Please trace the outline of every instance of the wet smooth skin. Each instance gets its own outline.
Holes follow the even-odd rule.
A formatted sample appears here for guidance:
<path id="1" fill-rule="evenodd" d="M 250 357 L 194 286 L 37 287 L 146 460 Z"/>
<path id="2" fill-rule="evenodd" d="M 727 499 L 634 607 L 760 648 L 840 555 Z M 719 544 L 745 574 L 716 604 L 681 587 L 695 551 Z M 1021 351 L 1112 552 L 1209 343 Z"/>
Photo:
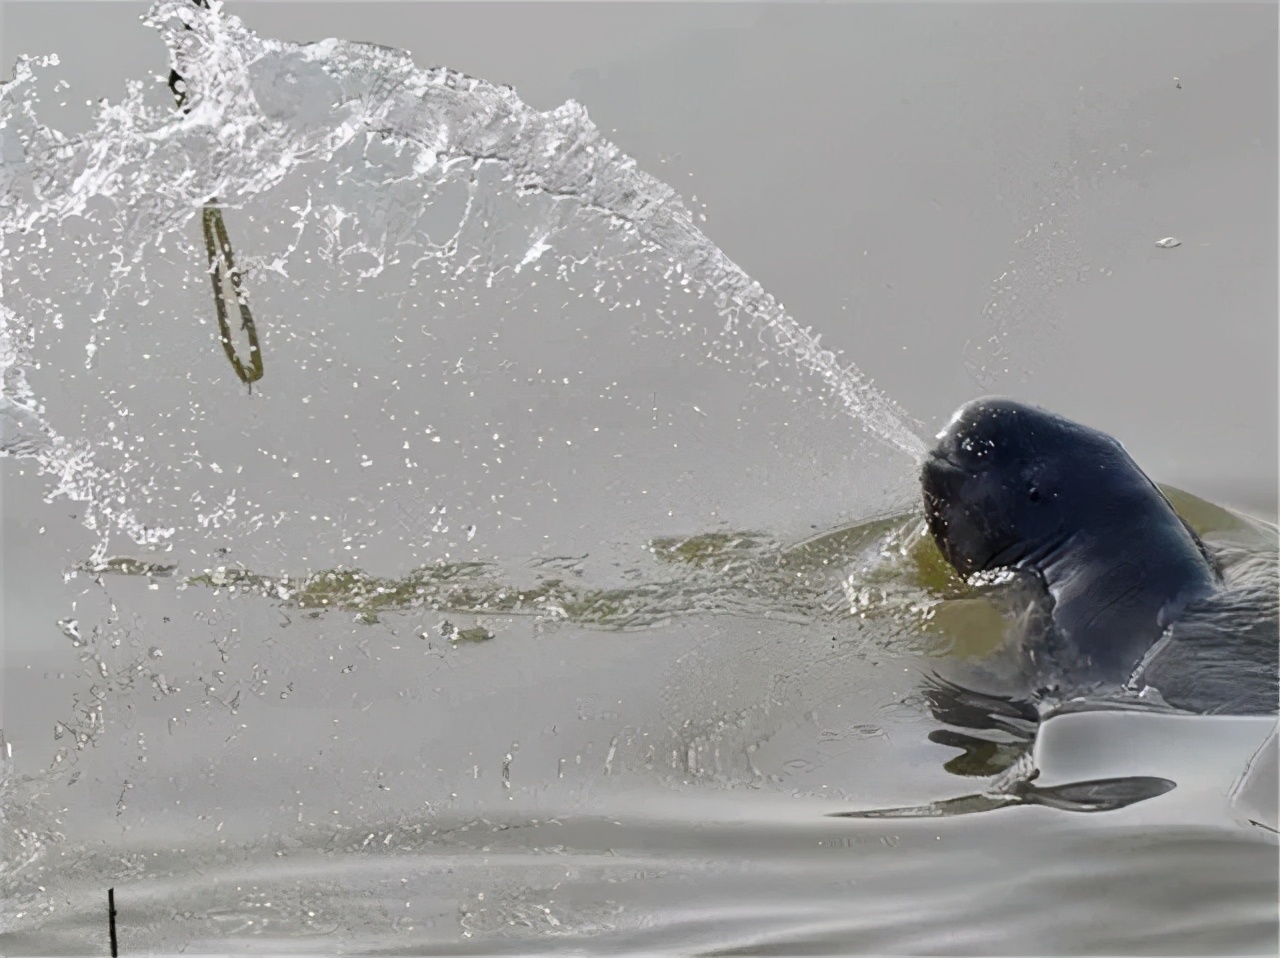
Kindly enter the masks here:
<path id="1" fill-rule="evenodd" d="M 1112 436 L 1038 408 L 1004 398 L 982 398 L 966 404 L 955 414 L 922 466 L 921 481 L 929 530 L 944 556 L 962 575 L 1007 568 L 1039 577 L 1051 598 L 1054 641 L 1091 680 L 1124 681 L 1141 657 L 1189 604 L 1221 590 L 1221 578 L 1204 547 L 1161 492 Z"/>

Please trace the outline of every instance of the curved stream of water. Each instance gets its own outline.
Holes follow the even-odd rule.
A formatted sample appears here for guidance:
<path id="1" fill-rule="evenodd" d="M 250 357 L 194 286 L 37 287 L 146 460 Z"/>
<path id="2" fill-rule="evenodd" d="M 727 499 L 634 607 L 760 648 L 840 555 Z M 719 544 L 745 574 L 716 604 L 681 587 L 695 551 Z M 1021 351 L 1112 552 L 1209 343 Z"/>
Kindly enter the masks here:
<path id="1" fill-rule="evenodd" d="M 162 0 L 147 17 L 169 46 L 186 87 L 184 113 L 154 105 L 142 83 L 133 83 L 124 101 L 103 106 L 96 130 L 71 139 L 38 121 L 35 97 L 27 93 L 39 71 L 56 65 L 56 58 L 22 60 L 0 95 L 8 150 L 23 157 L 4 166 L 6 202 L 0 228 L 9 237 L 34 234 L 81 217 L 92 220 L 104 200 L 114 208 L 116 265 L 94 293 L 103 308 L 124 288 L 148 246 L 183 228 L 214 197 L 240 202 L 276 187 L 296 169 L 328 162 L 350 143 L 375 137 L 412 152 L 412 176 L 425 199 L 462 174 L 473 190 L 451 239 L 435 245 L 438 255 L 452 255 L 469 217 L 477 215 L 475 176 L 491 163 L 499 168 L 499 189 L 554 198 L 530 231 L 537 239 L 518 264 L 488 264 L 488 279 L 554 252 L 558 236 L 581 213 L 601 218 L 648 252 L 668 260 L 667 274 L 676 284 L 713 299 L 728 334 L 747 331 L 821 382 L 827 393 L 878 439 L 918 459 L 925 449 L 911 421 L 854 366 L 820 345 L 820 336 L 798 322 L 695 226 L 691 213 L 674 190 L 644 172 L 594 126 L 583 107 L 572 101 L 544 114 L 525 105 L 513 90 L 443 68 L 419 69 L 400 51 L 335 40 L 299 46 L 256 36 L 236 18 L 180 0 Z M 40 310 L 13 288 L 0 314 L 6 453 L 34 457 L 58 479 L 57 493 L 86 502 L 86 520 L 122 527 L 142 544 L 163 536 L 135 517 L 128 487 L 108 471 L 94 468 L 83 442 L 67 438 L 39 418 L 39 402 L 24 382 L 32 342 L 43 334 Z M 385 262 L 398 238 L 383 225 L 380 249 L 363 236 L 358 248 Z M 222 274 L 211 244 L 210 265 L 218 276 L 235 268 L 225 258 Z M 288 264 L 288 252 L 269 266 L 282 272 Z"/>

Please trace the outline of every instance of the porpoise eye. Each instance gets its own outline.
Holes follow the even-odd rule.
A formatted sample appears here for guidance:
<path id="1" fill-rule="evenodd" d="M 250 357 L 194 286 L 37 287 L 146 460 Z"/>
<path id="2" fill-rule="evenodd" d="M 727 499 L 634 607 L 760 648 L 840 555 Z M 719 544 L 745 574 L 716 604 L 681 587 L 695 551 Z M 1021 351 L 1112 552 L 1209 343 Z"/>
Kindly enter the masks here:
<path id="1" fill-rule="evenodd" d="M 1035 502 L 1040 501 L 1041 495 L 1039 488 L 1033 485 L 1028 488 L 1028 497 L 1030 501 Z"/>

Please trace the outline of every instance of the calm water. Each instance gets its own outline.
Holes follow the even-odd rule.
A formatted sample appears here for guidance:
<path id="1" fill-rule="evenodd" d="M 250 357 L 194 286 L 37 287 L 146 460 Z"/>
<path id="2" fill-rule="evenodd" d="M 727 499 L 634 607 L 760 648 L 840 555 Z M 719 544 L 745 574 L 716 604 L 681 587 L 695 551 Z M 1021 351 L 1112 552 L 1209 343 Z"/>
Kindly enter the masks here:
<path id="1" fill-rule="evenodd" d="M 0 948 L 10 954 L 103 954 L 106 888 L 116 888 L 122 954 L 193 953 L 1202 954 L 1275 953 L 1277 882 L 1273 717 L 1205 718 L 1138 706 L 1056 716 L 1031 746 L 1015 727 L 963 740 L 931 711 L 925 676 L 955 660 L 990 655 L 1005 628 L 993 606 L 950 574 L 922 534 L 913 464 L 927 430 L 784 307 L 704 233 L 698 209 L 608 141 L 576 103 L 541 113 L 509 89 L 447 70 L 422 70 L 396 51 L 339 41 L 297 46 L 174 1 L 151 12 L 188 82 L 185 115 L 163 82 L 140 82 L 71 136 L 44 118 L 64 91 L 63 63 L 26 62 L 4 89 L 3 425 L 6 634 Z M 1215 548 L 1246 559 L 1275 559 L 1276 527 L 1174 490 L 1173 499 Z M 1095 780 L 1166 783 L 1125 808 L 1088 813 L 1072 786 Z M 1017 344 L 1015 292 L 1035 297 L 1040 278 L 1007 282 L 985 316 Z M 952 363 L 997 378 L 1004 358 L 955 351 Z M 1046 252 L 1050 280 L 1077 267 Z"/>

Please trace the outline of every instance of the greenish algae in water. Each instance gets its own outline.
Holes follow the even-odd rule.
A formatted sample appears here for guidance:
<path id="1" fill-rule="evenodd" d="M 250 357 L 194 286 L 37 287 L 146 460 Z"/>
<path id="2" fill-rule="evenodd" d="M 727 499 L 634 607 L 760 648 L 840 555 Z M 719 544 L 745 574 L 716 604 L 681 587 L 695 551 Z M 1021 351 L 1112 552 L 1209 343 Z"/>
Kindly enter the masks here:
<path id="1" fill-rule="evenodd" d="M 81 563 L 76 570 L 94 574 L 105 574 L 156 577 L 170 577 L 177 570 L 177 564 L 156 562 L 130 557 L 109 557 L 97 563 Z"/>
<path id="2" fill-rule="evenodd" d="M 299 578 L 263 575 L 241 567 L 222 567 L 185 578 L 184 585 L 258 594 L 318 615 L 330 610 L 354 612 L 362 622 L 376 623 L 379 613 L 421 608 L 459 614 L 531 615 L 613 629 L 643 628 L 678 614 L 733 613 L 752 615 L 794 614 L 801 619 L 889 617 L 925 637 L 929 654 L 986 657 L 1006 639 L 1009 622 L 989 596 L 992 586 L 965 581 L 946 563 L 917 512 L 873 519 L 784 546 L 759 531 L 717 531 L 690 536 L 653 538 L 647 550 L 661 566 L 686 570 L 680 577 L 608 589 L 594 589 L 548 577 L 523 588 L 503 582 L 495 565 L 481 561 L 428 563 L 399 578 L 376 576 L 359 569 L 327 569 Z M 1261 533 L 1259 525 L 1175 488 L 1162 487 L 1177 510 L 1201 534 Z M 129 575 L 167 575 L 175 567 L 115 557 L 95 567 L 95 571 Z M 477 634 L 458 641 L 488 641 Z"/>

